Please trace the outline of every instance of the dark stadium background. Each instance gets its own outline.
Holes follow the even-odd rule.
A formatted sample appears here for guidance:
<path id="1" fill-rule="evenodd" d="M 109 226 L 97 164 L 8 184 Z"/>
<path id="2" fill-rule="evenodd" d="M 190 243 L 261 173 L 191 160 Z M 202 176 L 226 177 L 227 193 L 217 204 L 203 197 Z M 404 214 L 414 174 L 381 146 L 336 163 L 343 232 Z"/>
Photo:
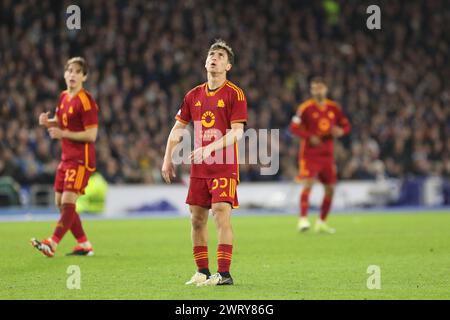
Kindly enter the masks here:
<path id="1" fill-rule="evenodd" d="M 40 112 L 54 110 L 59 92 L 64 89 L 63 67 L 68 56 L 83 55 L 89 63 L 90 73 L 86 87 L 95 97 L 100 107 L 100 130 L 97 142 L 98 170 L 111 185 L 119 183 L 162 184 L 160 171 L 166 139 L 183 96 L 190 88 L 205 81 L 204 62 L 206 51 L 212 41 L 219 37 L 229 42 L 236 52 L 236 63 L 229 77 L 246 91 L 249 107 L 248 128 L 280 128 L 280 170 L 276 176 L 261 176 L 257 165 L 241 165 L 241 181 L 290 181 L 296 175 L 298 142 L 288 133 L 287 126 L 299 103 L 308 97 L 308 78 L 322 75 L 330 85 L 330 97 L 340 102 L 353 125 L 351 135 L 337 143 L 336 150 L 339 178 L 346 180 L 373 180 L 385 178 L 399 178 L 409 182 L 435 175 L 444 179 L 443 190 L 445 204 L 449 204 L 450 152 L 450 65 L 449 61 L 450 13 L 448 1 L 328 1 L 122 1 L 22 1 L 2 0 L 0 8 L 0 176 L 11 176 L 24 190 L 35 184 L 52 184 L 60 152 L 59 143 L 50 140 L 46 131 L 38 126 L 37 119 Z M 367 17 L 366 8 L 370 3 L 382 6 L 382 30 L 368 30 L 365 26 Z M 81 7 L 81 30 L 67 31 L 65 7 L 75 3 Z M 188 173 L 188 166 L 177 168 Z"/>

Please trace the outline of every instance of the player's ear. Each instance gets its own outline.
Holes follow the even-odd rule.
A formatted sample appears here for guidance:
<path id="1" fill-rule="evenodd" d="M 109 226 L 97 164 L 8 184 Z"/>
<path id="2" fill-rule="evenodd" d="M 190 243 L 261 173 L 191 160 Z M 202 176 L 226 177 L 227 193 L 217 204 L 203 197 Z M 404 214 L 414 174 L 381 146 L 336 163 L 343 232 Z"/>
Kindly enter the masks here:
<path id="1" fill-rule="evenodd" d="M 86 74 L 84 75 L 83 76 L 82 80 L 84 83 L 87 79 L 88 75 Z"/>
<path id="2" fill-rule="evenodd" d="M 232 66 L 229 62 L 226 67 L 226 70 L 227 72 L 231 70 Z"/>

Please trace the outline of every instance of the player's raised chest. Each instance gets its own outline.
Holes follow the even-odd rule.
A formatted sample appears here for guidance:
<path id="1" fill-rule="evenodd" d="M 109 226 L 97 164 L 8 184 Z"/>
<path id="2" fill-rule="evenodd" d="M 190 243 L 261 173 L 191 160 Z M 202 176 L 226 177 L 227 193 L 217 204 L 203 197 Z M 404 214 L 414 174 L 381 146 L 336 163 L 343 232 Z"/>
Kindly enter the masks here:
<path id="1" fill-rule="evenodd" d="M 230 128 L 229 114 L 231 105 L 230 107 L 228 96 L 225 91 L 220 90 L 222 91 L 215 94 L 209 94 L 205 93 L 198 96 L 198 98 L 194 100 L 192 111 L 194 121 L 198 121 L 201 125 L 203 130 L 204 131 L 210 128 L 218 129 L 222 131 Z"/>
<path id="2" fill-rule="evenodd" d="M 57 116 L 60 124 L 63 129 L 78 130 L 83 129 L 82 121 L 80 114 L 80 102 L 77 96 L 70 98 L 67 94 L 62 100 L 61 104 L 58 108 Z"/>
<path id="3" fill-rule="evenodd" d="M 328 134 L 331 128 L 335 125 L 336 121 L 336 116 L 335 112 L 332 108 L 327 105 L 322 107 L 314 106 L 310 114 L 311 122 L 315 130 L 316 130 L 321 134 Z"/>

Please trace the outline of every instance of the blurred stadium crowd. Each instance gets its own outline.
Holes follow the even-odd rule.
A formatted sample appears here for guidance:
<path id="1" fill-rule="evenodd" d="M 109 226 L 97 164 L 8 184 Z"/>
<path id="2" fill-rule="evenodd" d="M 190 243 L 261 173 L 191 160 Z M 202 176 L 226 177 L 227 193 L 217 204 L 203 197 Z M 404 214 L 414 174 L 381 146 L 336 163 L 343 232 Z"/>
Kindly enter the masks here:
<path id="1" fill-rule="evenodd" d="M 245 90 L 249 106 L 248 128 L 280 128 L 280 172 L 275 176 L 260 176 L 258 166 L 241 165 L 241 179 L 254 181 L 279 179 L 290 180 L 297 174 L 297 158 L 298 142 L 286 129 L 299 103 L 308 97 L 308 79 L 315 75 L 322 75 L 330 85 L 330 97 L 338 101 L 352 122 L 353 130 L 350 136 L 337 143 L 336 154 L 340 177 L 346 179 L 437 175 L 450 176 L 450 23 L 449 3 L 445 0 L 415 1 L 382 1 L 382 30 L 367 30 L 366 25 L 366 8 L 370 3 L 328 0 L 320 1 L 206 1 L 202 0 L 172 1 L 122 0 L 76 1 L 82 10 L 81 30 L 69 31 L 66 26 L 65 8 L 73 3 L 66 1 L 24 1 L 2 0 L 0 6 L 0 174 L 13 176 L 20 184 L 51 183 L 59 158 L 60 144 L 50 140 L 46 131 L 38 126 L 38 114 L 55 109 L 59 92 L 64 89 L 63 67 L 68 56 L 83 55 L 90 65 L 90 75 L 86 87 L 96 98 L 100 108 L 100 129 L 97 143 L 98 169 L 110 183 L 157 183 L 162 181 L 160 171 L 166 140 L 183 96 L 190 88 L 205 81 L 204 62 L 210 43 L 219 36 L 231 44 L 236 54 L 236 63 L 229 78 Z"/>

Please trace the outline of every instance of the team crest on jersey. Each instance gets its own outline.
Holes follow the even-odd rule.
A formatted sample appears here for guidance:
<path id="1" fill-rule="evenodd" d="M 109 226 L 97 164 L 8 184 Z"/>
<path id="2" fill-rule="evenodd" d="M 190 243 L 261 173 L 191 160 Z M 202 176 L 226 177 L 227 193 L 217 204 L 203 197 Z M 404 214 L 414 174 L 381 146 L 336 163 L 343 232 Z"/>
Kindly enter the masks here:
<path id="1" fill-rule="evenodd" d="M 318 112 L 314 112 L 312 116 L 313 116 L 314 119 L 317 119 L 319 117 L 319 113 Z"/>
<path id="2" fill-rule="evenodd" d="M 330 111 L 328 113 L 328 117 L 332 119 L 336 116 L 335 115 L 334 112 Z"/>
<path id="3" fill-rule="evenodd" d="M 212 127 L 215 123 L 215 117 L 214 113 L 210 111 L 205 111 L 207 112 L 204 112 L 201 118 L 201 122 L 204 127 L 208 128 Z"/>
<path id="4" fill-rule="evenodd" d="M 69 112 L 68 110 L 69 114 L 73 114 L 73 108 L 71 105 L 69 108 Z"/>
<path id="5" fill-rule="evenodd" d="M 201 106 L 201 102 L 198 100 L 195 104 L 196 107 L 200 107 Z"/>
<path id="6" fill-rule="evenodd" d="M 330 126 L 331 125 L 329 120 L 327 118 L 324 118 L 320 119 L 320 120 L 318 124 L 320 130 L 324 132 L 328 130 L 329 130 Z"/>
<path id="7" fill-rule="evenodd" d="M 225 104 L 223 100 L 223 99 L 219 99 L 217 105 L 217 107 L 222 108 L 226 107 L 225 106 Z"/>

